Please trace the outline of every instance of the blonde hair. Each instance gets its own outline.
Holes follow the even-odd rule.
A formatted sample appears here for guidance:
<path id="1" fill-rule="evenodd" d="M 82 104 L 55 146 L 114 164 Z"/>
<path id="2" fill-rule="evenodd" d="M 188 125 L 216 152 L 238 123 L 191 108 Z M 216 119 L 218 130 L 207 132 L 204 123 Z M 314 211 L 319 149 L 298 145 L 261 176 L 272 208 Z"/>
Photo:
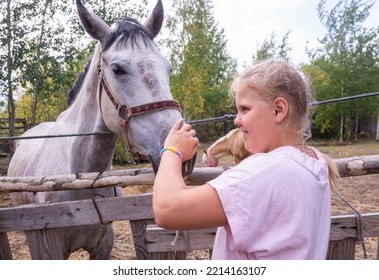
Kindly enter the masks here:
<path id="1" fill-rule="evenodd" d="M 234 81 L 231 86 L 232 93 L 236 91 L 239 86 L 243 83 L 247 84 L 251 88 L 256 89 L 260 94 L 263 99 L 269 102 L 278 97 L 282 97 L 286 99 L 289 104 L 289 119 L 290 123 L 305 140 L 311 137 L 310 122 L 310 108 L 309 103 L 313 100 L 312 93 L 308 80 L 305 75 L 290 65 L 285 61 L 277 59 L 269 59 L 252 66 L 243 71 Z"/>
<path id="2" fill-rule="evenodd" d="M 231 94 L 235 94 L 239 86 L 243 84 L 257 91 L 263 100 L 270 102 L 278 97 L 282 97 L 287 100 L 289 108 L 289 123 L 302 137 L 305 143 L 311 136 L 311 116 L 310 103 L 314 100 L 311 88 L 310 83 L 305 74 L 301 72 L 284 60 L 276 59 L 268 59 L 252 66 L 243 71 L 231 84 Z M 329 169 L 330 184 L 334 187 L 338 174 L 337 169 L 333 161 L 326 157 Z"/>

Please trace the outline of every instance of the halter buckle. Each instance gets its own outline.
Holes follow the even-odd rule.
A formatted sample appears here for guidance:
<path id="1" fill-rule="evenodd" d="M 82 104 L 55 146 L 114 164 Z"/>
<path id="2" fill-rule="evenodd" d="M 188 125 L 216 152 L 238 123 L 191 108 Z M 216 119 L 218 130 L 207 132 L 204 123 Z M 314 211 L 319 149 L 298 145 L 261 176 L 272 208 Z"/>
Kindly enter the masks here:
<path id="1" fill-rule="evenodd" d="M 117 109 L 119 114 L 120 120 L 121 127 L 122 126 L 126 128 L 128 125 L 128 123 L 132 115 L 130 109 L 129 109 L 124 105 L 119 105 Z"/>

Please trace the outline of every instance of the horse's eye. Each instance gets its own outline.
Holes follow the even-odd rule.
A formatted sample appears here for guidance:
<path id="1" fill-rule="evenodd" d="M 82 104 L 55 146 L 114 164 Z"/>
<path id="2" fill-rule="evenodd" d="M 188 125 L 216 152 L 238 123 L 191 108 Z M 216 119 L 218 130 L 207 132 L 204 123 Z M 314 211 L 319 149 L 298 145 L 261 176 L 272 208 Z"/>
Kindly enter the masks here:
<path id="1" fill-rule="evenodd" d="M 113 73 L 116 75 L 121 75 L 126 74 L 126 73 L 120 65 L 116 64 L 112 64 L 111 68 Z"/>

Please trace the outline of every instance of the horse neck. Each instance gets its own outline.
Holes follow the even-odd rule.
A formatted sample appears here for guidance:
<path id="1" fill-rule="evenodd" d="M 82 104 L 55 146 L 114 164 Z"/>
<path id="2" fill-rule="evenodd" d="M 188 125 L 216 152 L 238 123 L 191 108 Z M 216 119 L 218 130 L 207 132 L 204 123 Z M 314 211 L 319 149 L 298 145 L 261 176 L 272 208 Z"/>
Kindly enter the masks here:
<path id="1" fill-rule="evenodd" d="M 98 45 L 93 55 L 89 69 L 79 93 L 73 104 L 68 109 L 64 117 L 64 122 L 69 124 L 70 128 L 78 133 L 105 132 L 110 132 L 104 122 L 100 112 L 97 99 L 98 77 L 97 67 L 100 59 L 100 46 Z M 118 135 L 112 133 L 108 135 L 103 135 L 84 137 L 77 137 L 73 140 L 71 148 L 72 159 L 72 171 L 79 172 L 87 172 L 98 171 L 110 168 L 115 148 L 117 143 Z"/>
<path id="2" fill-rule="evenodd" d="M 66 122 L 74 122 L 78 128 L 86 130 L 93 129 L 100 114 L 98 107 L 97 100 L 98 79 L 98 75 L 97 68 L 100 58 L 100 46 L 98 45 L 95 50 L 89 68 L 82 86 L 74 102 L 68 109 L 69 113 L 68 112 Z M 80 118 L 77 116 L 80 115 Z"/>

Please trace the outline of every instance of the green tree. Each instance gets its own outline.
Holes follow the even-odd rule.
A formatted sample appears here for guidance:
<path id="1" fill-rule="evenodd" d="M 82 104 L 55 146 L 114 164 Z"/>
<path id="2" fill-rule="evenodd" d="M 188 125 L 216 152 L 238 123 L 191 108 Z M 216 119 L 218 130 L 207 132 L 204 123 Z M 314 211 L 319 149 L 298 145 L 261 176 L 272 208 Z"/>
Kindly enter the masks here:
<path id="1" fill-rule="evenodd" d="M 349 0 L 340 0 L 330 11 L 325 8 L 326 0 L 321 0 L 318 6 L 318 12 L 320 20 L 326 28 L 327 32 L 325 36 L 320 40 L 322 47 L 310 53 L 313 65 L 317 66 L 329 80 L 328 87 L 321 87 L 316 92 L 317 99 L 345 97 L 376 90 L 378 86 L 377 73 L 378 75 L 378 28 L 365 28 L 363 24 L 369 15 L 369 11 L 375 1 Z M 344 102 L 331 105 L 330 114 L 324 114 L 319 110 L 324 110 L 320 107 L 317 111 L 318 122 L 335 123 L 334 120 L 339 119 L 339 142 L 343 143 L 344 139 L 351 139 L 353 135 L 357 135 L 359 122 L 360 118 L 369 116 L 375 109 L 370 100 L 362 100 L 358 102 Z"/>
<path id="2" fill-rule="evenodd" d="M 338 124 L 334 120 L 335 114 L 333 106 L 326 106 L 317 108 L 317 112 L 314 116 L 312 122 L 312 136 L 319 138 L 329 138 L 334 136 L 338 134 Z M 313 91 L 317 94 L 317 100 L 325 100 L 329 98 L 328 96 L 332 83 L 327 73 L 321 69 L 318 65 L 311 64 L 309 65 L 305 65 L 302 69 L 307 76 L 310 80 L 313 87 Z"/>
<path id="3" fill-rule="evenodd" d="M 229 56 L 226 50 L 226 41 L 224 37 L 224 30 L 219 30 L 212 13 L 213 7 L 210 0 L 179 0 L 173 2 L 174 15 L 168 17 L 167 24 L 170 31 L 170 38 L 166 39 L 164 43 L 167 48 L 170 52 L 170 57 L 173 67 L 173 73 L 171 77 L 171 89 L 174 96 L 182 105 L 184 116 L 187 120 L 215 116 L 227 112 L 232 103 L 228 95 L 228 89 L 230 81 L 236 70 L 236 61 Z"/>
<path id="4" fill-rule="evenodd" d="M 290 31 L 288 31 L 282 39 L 279 45 L 276 40 L 276 36 L 274 32 L 272 33 L 271 34 L 270 38 L 265 38 L 256 52 L 252 57 L 253 59 L 253 63 L 259 61 L 264 60 L 270 58 L 276 58 L 285 59 L 283 60 L 289 61 L 289 52 L 293 49 L 289 46 L 288 41 Z"/>
<path id="5" fill-rule="evenodd" d="M 0 71 L 1 79 L 1 92 L 8 92 L 8 110 L 10 117 L 16 112 L 25 111 L 12 108 L 13 94 L 14 90 L 34 97 L 27 99 L 33 112 L 26 115 L 32 116 L 31 121 L 34 124 L 44 121 L 54 120 L 60 112 L 66 108 L 66 96 L 69 89 L 73 85 L 94 47 L 93 40 L 86 35 L 81 26 L 72 1 L 32 0 L 9 1 L 0 5 L 8 13 L 3 19 L 0 14 L 0 32 L 7 35 L 1 37 L 0 52 L 0 62 L 1 68 L 9 71 Z M 141 4 L 133 4 L 129 1 L 115 0 L 111 1 L 107 0 L 97 1 L 92 0 L 85 3 L 106 20 L 111 26 L 117 19 L 122 18 L 126 15 L 141 18 L 146 16 L 146 0 L 143 0 Z"/>
<path id="6" fill-rule="evenodd" d="M 26 62 L 24 58 L 25 40 L 28 34 L 27 17 L 23 13 L 28 7 L 28 3 L 15 3 L 10 0 L 5 1 L 7 2 L 1 1 L 0 8 L 7 13 L 0 15 L 0 34 L 2 34 L 0 41 L 0 89 L 1 95 L 6 97 L 7 101 L 7 108 L 9 120 L 9 136 L 14 136 L 15 130 L 15 111 L 14 92 L 17 88 L 19 83 L 19 79 L 17 72 L 21 66 L 25 64 Z M 13 152 L 11 149 L 11 155 Z"/>

